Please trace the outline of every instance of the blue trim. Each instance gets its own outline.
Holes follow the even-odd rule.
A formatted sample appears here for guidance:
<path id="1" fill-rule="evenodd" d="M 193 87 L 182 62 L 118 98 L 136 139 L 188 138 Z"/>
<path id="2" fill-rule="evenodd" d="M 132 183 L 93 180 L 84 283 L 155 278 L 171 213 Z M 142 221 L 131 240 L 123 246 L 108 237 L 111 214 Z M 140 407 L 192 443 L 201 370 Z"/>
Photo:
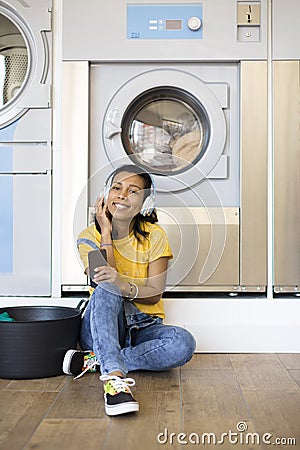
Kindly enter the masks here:
<path id="1" fill-rule="evenodd" d="M 3 128 L 0 128 L 0 142 L 12 142 L 13 140 L 14 135 L 16 127 L 19 119 L 13 123 Z"/>
<path id="2" fill-rule="evenodd" d="M 13 171 L 13 146 L 8 144 L 7 146 L 0 147 L 0 273 L 12 273 L 13 269 L 13 191 L 13 175 L 1 175 L 1 172 L 10 173 Z M 10 126 L 0 129 L 0 142 L 13 141 L 15 130 L 17 125 L 17 121 L 10 125 Z"/>
<path id="3" fill-rule="evenodd" d="M 0 173 L 2 172 L 8 173 L 13 171 L 13 149 L 12 145 L 8 144 L 8 145 L 0 148 Z M 7 142 L 12 142 L 17 124 L 17 121 L 12 124 L 4 128 L 0 129 L 0 142 L 3 143 Z"/>
<path id="4" fill-rule="evenodd" d="M 13 176 L 6 175 L 2 176 L 0 174 L 0 273 L 12 273 L 13 269 L 13 209 L 12 205 L 13 191 Z"/>
<path id="5" fill-rule="evenodd" d="M 12 172 L 13 166 L 13 150 L 11 146 L 0 147 L 0 173 L 8 173 Z"/>
<path id="6" fill-rule="evenodd" d="M 81 238 L 77 240 L 77 246 L 79 246 L 81 244 L 85 244 L 91 247 L 95 250 L 99 250 L 99 248 L 92 240 L 85 238 Z"/>

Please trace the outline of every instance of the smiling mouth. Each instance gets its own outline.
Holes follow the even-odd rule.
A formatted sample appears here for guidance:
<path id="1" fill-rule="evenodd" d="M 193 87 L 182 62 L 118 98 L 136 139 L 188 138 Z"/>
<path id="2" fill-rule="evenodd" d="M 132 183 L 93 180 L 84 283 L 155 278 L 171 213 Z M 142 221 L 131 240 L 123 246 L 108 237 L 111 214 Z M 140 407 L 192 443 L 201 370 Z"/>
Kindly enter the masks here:
<path id="1" fill-rule="evenodd" d="M 130 207 L 131 206 L 126 205 L 122 203 L 113 203 L 116 208 L 121 210 L 122 209 L 126 209 Z"/>

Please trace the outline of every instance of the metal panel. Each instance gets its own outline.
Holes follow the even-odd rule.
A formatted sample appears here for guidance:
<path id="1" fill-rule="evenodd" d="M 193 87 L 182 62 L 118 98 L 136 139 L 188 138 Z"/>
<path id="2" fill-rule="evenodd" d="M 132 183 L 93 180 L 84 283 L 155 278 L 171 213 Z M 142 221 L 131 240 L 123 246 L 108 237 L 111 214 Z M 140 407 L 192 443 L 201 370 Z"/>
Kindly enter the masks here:
<path id="1" fill-rule="evenodd" d="M 253 30 L 245 32 L 245 39 L 238 36 L 237 15 L 237 0 L 231 0 L 189 0 L 187 5 L 203 5 L 202 28 L 194 33 L 203 32 L 203 39 L 182 39 L 179 35 L 177 39 L 127 39 L 126 19 L 128 3 L 132 6 L 136 4 L 153 6 L 162 4 L 170 10 L 170 17 L 177 20 L 182 18 L 173 14 L 173 6 L 186 3 L 180 0 L 133 0 L 129 2 L 122 0 L 89 0 L 88 7 L 84 1 L 63 0 L 63 60 L 115 61 L 216 61 L 248 59 L 267 59 L 267 24 L 268 0 L 257 1 L 261 6 L 261 23 L 258 27 L 258 33 L 254 40 L 246 37 L 252 35 Z M 149 16 L 149 20 L 156 18 Z"/>
<path id="2" fill-rule="evenodd" d="M 272 0 L 272 17 L 273 21 L 272 25 L 273 39 L 273 60 L 285 60 L 300 59 L 300 48 L 299 44 L 300 40 L 300 29 L 299 24 L 300 8 L 300 4 L 299 0 Z"/>
<path id="3" fill-rule="evenodd" d="M 254 285 L 267 285 L 267 151 L 268 147 L 267 132 L 267 62 L 241 62 L 241 69 L 241 218 L 241 247 L 240 282 L 241 286 Z"/>
<path id="4" fill-rule="evenodd" d="M 0 295 L 21 296 L 50 296 L 51 255 L 51 174 L 43 175 L 8 175 L 0 174 L 0 252 L 1 256 L 0 271 Z M 7 194 L 9 189 L 12 195 L 2 195 L 4 186 Z"/>
<path id="5" fill-rule="evenodd" d="M 180 286 L 181 289 L 191 289 L 205 286 L 213 286 L 217 292 L 221 286 L 227 286 L 228 290 L 239 284 L 239 213 L 238 208 L 203 208 L 174 207 L 158 209 L 159 224 L 166 230 L 172 249 L 174 257 L 170 264 L 167 279 L 167 288 Z"/>
<path id="6" fill-rule="evenodd" d="M 42 143 L 25 144 L 21 143 L 0 143 L 0 173 L 26 173 L 30 174 L 37 173 L 45 173 L 51 169 L 51 148 L 50 144 Z M 2 162 L 6 159 L 10 159 L 11 164 L 9 168 Z"/>
<path id="7" fill-rule="evenodd" d="M 291 286 L 300 288 L 300 124 L 299 120 L 300 112 L 300 78 L 299 61 L 279 61 L 274 63 L 274 162 L 275 166 L 274 179 L 275 187 L 274 194 L 275 198 L 274 211 L 274 246 L 275 250 L 274 273 L 275 291 L 294 291 Z"/>
<path id="8" fill-rule="evenodd" d="M 47 142 L 51 141 L 51 115 L 52 113 L 51 108 L 37 109 L 27 109 L 23 116 L 0 130 L 0 142 Z"/>
<path id="9" fill-rule="evenodd" d="M 63 63 L 63 75 L 62 90 L 63 94 L 62 107 L 62 203 L 63 207 L 62 214 L 62 242 L 63 246 L 62 257 L 62 284 L 74 284 L 74 279 L 79 283 L 86 284 L 86 278 L 84 275 L 79 263 L 74 256 L 76 249 L 75 245 L 77 234 L 86 227 L 87 221 L 87 191 L 88 169 L 88 149 L 89 135 L 88 131 L 89 111 L 89 67 L 88 62 L 78 62 L 74 63 Z"/>

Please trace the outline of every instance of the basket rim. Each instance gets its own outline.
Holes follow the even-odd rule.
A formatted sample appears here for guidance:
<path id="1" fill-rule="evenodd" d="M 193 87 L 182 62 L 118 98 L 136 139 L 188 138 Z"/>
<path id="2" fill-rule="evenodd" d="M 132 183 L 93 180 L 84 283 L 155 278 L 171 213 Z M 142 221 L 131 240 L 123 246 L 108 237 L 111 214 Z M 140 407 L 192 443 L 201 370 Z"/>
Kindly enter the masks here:
<path id="1" fill-rule="evenodd" d="M 27 306 L 22 306 L 0 307 L 0 314 L 6 312 L 10 313 L 11 312 L 19 310 L 36 310 L 40 309 L 47 310 L 55 310 L 66 311 L 66 310 L 70 311 L 70 316 L 45 319 L 28 320 L 0 321 L 0 325 L 6 324 L 6 325 L 12 325 L 28 323 L 41 323 L 50 322 L 63 321 L 72 319 L 76 318 L 81 315 L 81 311 L 78 309 L 73 307 L 61 306 L 37 305 L 25 305 Z"/>

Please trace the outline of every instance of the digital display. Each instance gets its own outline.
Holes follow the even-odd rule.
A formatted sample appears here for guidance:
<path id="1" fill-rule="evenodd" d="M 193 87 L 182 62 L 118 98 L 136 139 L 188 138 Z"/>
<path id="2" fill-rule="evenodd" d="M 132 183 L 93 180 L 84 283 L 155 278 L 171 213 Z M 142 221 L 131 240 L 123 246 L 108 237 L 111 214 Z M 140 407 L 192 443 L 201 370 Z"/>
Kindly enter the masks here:
<path id="1" fill-rule="evenodd" d="M 171 20 L 167 19 L 165 22 L 165 29 L 168 30 L 182 30 L 182 20 Z"/>

